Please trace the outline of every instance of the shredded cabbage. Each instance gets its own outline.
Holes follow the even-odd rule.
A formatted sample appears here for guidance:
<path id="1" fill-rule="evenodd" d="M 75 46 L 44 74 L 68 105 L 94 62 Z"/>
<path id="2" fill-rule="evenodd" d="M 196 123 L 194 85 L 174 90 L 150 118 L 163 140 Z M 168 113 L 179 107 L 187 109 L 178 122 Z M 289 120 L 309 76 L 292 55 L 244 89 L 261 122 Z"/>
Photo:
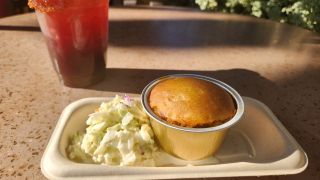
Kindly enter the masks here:
<path id="1" fill-rule="evenodd" d="M 74 161 L 88 163 L 97 163 L 110 165 L 129 166 L 155 166 L 154 156 L 156 151 L 158 149 L 154 140 L 154 135 L 149 123 L 149 119 L 143 110 L 140 102 L 129 98 L 128 96 L 122 97 L 117 95 L 112 101 L 102 103 L 95 113 L 90 114 L 86 122 L 88 126 L 85 133 L 78 133 L 71 137 L 71 142 L 67 149 L 68 157 Z"/>

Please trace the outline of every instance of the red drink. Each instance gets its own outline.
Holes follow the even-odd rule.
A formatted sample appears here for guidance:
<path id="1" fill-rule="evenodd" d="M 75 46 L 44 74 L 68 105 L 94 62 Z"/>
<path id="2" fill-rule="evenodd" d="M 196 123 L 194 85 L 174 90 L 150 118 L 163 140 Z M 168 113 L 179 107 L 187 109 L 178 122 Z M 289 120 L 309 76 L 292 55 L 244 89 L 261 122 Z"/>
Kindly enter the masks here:
<path id="1" fill-rule="evenodd" d="M 105 56 L 107 47 L 108 19 L 108 0 L 30 0 L 28 4 L 37 10 L 37 15 L 40 26 L 43 33 L 46 38 L 48 49 L 53 63 L 61 78 L 66 86 L 77 87 L 83 87 L 96 82 L 104 78 L 105 68 Z"/>

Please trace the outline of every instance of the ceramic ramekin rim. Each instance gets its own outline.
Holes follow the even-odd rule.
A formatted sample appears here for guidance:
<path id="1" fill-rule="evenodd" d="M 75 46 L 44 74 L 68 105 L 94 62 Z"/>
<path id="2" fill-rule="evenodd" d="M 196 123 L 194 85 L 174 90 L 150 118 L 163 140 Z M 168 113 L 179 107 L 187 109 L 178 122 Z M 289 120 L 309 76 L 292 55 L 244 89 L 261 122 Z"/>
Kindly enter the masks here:
<path id="1" fill-rule="evenodd" d="M 169 75 L 158 78 L 149 83 L 143 90 L 141 96 L 141 102 L 143 107 L 145 111 L 152 119 L 165 126 L 174 129 L 187 132 L 199 133 L 212 132 L 219 131 L 230 127 L 237 123 L 241 118 L 243 116 L 244 110 L 244 103 L 242 98 L 237 91 L 230 86 L 225 83 L 214 78 L 196 74 L 171 74 L 173 75 Z M 164 120 L 163 120 L 153 112 L 150 106 L 148 101 L 150 92 L 155 85 L 161 81 L 165 80 L 166 79 L 173 78 L 176 77 L 192 77 L 208 81 L 217 85 L 227 91 L 233 98 L 237 106 L 237 110 L 235 115 L 234 115 L 232 119 L 231 119 L 225 123 L 218 126 L 203 128 L 193 128 L 183 127 L 171 124 Z"/>

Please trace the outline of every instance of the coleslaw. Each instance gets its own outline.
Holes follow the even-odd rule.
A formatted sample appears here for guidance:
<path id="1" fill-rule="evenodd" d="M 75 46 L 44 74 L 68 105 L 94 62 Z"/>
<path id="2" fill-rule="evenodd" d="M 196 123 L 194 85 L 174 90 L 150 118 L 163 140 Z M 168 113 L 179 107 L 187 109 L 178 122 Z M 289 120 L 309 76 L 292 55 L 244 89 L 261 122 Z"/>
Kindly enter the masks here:
<path id="1" fill-rule="evenodd" d="M 72 160 L 79 162 L 90 163 L 95 163 L 111 165 L 128 166 L 155 166 L 154 156 L 158 149 L 154 139 L 154 135 L 149 123 L 149 117 L 144 112 L 140 102 L 132 99 L 127 96 L 122 97 L 117 95 L 114 99 L 108 102 L 103 102 L 98 109 L 94 113 L 90 114 L 86 122 L 88 126 L 85 133 L 78 132 L 73 136 L 71 138 L 70 144 L 67 149 L 68 157 Z"/>

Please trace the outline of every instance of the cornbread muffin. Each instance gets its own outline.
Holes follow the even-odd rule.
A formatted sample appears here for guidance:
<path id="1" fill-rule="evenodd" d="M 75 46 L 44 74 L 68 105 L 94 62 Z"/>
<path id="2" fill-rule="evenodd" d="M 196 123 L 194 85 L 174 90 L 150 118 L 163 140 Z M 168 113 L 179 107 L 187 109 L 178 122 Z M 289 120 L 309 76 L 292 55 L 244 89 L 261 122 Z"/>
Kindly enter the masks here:
<path id="1" fill-rule="evenodd" d="M 177 77 L 164 80 L 155 85 L 150 93 L 149 100 L 150 106 L 154 113 L 163 119 L 172 124 L 185 127 L 198 128 L 217 126 L 224 123 L 230 119 L 235 115 L 236 108 L 232 98 L 225 90 L 210 82 L 192 77 Z"/>

